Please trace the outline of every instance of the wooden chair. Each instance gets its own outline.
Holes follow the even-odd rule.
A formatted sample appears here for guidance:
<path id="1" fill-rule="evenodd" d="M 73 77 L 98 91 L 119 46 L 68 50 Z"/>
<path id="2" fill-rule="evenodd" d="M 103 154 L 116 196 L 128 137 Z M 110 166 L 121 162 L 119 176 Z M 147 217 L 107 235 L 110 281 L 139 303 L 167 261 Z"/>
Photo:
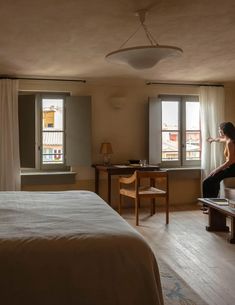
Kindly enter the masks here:
<path id="1" fill-rule="evenodd" d="M 136 225 L 139 226 L 139 215 L 140 199 L 151 199 L 151 217 L 155 212 L 155 199 L 161 197 L 165 198 L 166 210 L 166 224 L 170 223 L 169 222 L 169 212 L 168 179 L 168 175 L 167 171 L 141 171 L 137 170 L 132 176 L 128 177 L 119 177 L 119 193 L 120 197 L 118 209 L 120 215 L 121 213 L 122 197 L 125 196 L 135 199 L 135 209 Z M 144 179 L 146 184 L 148 181 L 148 185 L 141 186 L 141 180 Z M 162 186 L 163 179 L 165 187 L 158 187 L 160 182 Z M 126 188 L 122 187 L 126 184 Z"/>

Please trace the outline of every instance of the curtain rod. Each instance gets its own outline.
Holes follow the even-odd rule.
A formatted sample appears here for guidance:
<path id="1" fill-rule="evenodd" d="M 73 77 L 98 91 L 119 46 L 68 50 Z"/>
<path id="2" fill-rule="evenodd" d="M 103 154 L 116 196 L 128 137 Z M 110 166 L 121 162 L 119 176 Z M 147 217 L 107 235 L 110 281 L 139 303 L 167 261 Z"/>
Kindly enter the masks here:
<path id="1" fill-rule="evenodd" d="M 18 80 L 16 79 L 25 80 L 35 80 L 52 81 L 63 81 L 63 82 L 67 81 L 72 82 L 70 81 L 75 82 L 79 82 L 86 83 L 86 80 L 80 79 L 67 79 L 45 78 L 24 77 L 20 77 L 4 76 L 0 76 L 0 79 L 13 79 Z"/>
<path id="2" fill-rule="evenodd" d="M 146 85 L 172 85 L 187 86 L 185 85 L 192 86 L 209 86 L 220 87 L 224 87 L 224 85 L 220 84 L 208 84 L 192 83 L 175 83 L 159 82 L 146 82 Z"/>

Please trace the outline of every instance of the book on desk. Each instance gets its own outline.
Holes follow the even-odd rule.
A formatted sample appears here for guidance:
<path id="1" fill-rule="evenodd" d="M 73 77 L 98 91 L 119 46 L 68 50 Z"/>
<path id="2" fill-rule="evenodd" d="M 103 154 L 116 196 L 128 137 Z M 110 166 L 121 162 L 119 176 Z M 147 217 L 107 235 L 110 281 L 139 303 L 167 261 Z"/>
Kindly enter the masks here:
<path id="1" fill-rule="evenodd" d="M 229 204 L 229 200 L 225 198 L 204 198 L 206 199 L 212 203 L 216 204 L 220 206 L 228 206 Z"/>

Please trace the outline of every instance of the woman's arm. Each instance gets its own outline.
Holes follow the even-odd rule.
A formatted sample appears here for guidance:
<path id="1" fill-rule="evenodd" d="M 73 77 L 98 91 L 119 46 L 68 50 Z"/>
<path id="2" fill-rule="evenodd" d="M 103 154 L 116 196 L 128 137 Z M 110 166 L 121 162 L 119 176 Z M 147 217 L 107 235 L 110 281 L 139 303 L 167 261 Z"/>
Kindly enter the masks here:
<path id="1" fill-rule="evenodd" d="M 213 142 L 226 142 L 226 139 L 223 137 L 218 137 L 214 138 L 210 137 L 206 140 L 211 144 Z"/>

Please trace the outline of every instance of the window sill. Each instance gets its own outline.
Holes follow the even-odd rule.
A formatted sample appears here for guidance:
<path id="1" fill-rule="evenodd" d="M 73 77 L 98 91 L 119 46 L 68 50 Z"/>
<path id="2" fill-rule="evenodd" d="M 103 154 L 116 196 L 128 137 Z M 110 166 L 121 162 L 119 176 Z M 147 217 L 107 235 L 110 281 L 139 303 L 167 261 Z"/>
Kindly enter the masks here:
<path id="1" fill-rule="evenodd" d="M 161 167 L 162 169 L 166 169 L 169 173 L 170 178 L 172 177 L 187 179 L 201 179 L 201 168 L 199 167 L 189 167 L 171 168 L 165 168 Z"/>
<path id="2" fill-rule="evenodd" d="M 22 171 L 21 174 L 21 184 L 24 185 L 33 185 L 37 184 L 39 185 L 58 184 L 72 184 L 76 182 L 76 172 L 66 171 Z"/>

